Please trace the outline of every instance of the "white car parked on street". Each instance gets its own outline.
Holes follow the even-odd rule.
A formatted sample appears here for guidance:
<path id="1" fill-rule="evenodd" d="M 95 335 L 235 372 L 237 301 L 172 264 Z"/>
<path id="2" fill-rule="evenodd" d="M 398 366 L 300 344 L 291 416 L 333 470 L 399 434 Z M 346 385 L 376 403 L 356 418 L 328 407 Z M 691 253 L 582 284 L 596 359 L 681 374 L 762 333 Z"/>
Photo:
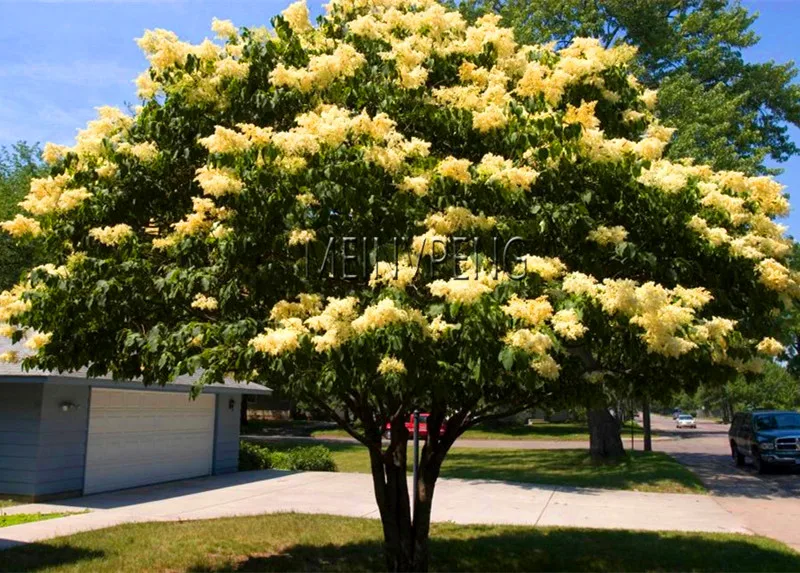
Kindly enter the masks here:
<path id="1" fill-rule="evenodd" d="M 683 428 L 692 428 L 696 429 L 696 422 L 694 418 L 690 415 L 686 414 L 680 414 L 676 420 L 676 428 L 680 429 Z"/>

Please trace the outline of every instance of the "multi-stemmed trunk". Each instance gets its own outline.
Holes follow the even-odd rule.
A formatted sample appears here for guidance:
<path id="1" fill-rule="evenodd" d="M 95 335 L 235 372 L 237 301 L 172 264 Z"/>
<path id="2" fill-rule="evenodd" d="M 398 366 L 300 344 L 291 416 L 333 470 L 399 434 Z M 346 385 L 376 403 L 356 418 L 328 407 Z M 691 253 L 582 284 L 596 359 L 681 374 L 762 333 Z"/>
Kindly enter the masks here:
<path id="1" fill-rule="evenodd" d="M 429 540 L 431 513 L 434 490 L 444 456 L 450 446 L 436 440 L 427 440 L 421 451 L 416 488 L 409 496 L 407 465 L 407 430 L 392 431 L 392 442 L 384 453 L 379 442 L 370 447 L 371 468 L 376 499 L 379 508 L 384 534 L 384 549 L 388 571 L 427 571 L 429 566 Z"/>

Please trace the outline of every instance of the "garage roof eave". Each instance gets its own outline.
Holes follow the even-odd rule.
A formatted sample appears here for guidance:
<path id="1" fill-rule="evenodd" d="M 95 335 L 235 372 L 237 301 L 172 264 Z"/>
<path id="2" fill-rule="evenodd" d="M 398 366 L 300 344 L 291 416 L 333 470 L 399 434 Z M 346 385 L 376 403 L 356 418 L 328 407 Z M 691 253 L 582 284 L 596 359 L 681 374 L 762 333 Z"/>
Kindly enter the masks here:
<path id="1" fill-rule="evenodd" d="M 90 386 L 97 388 L 109 388 L 130 389 L 152 391 L 169 391 L 188 392 L 195 384 L 199 377 L 182 376 L 170 383 L 163 385 L 152 385 L 146 386 L 140 381 L 116 381 L 108 377 L 89 378 L 76 373 L 51 374 L 33 371 L 12 374 L 0 373 L 0 382 L 79 385 Z M 243 383 L 232 381 L 227 381 L 222 384 L 218 383 L 202 385 L 202 393 L 230 394 L 269 395 L 273 393 L 272 389 L 262 385 L 253 383 Z"/>

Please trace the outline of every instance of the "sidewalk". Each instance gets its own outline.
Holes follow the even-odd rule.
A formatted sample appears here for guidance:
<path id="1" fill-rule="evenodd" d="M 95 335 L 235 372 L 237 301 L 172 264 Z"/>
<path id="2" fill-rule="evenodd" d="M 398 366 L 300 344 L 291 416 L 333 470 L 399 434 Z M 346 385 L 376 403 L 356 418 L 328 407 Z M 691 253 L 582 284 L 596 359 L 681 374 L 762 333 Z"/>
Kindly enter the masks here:
<path id="1" fill-rule="evenodd" d="M 192 520 L 279 512 L 322 513 L 358 517 L 379 518 L 372 490 L 371 476 L 364 474 L 309 472 L 296 473 L 267 470 L 187 480 L 85 497 L 49 504 L 30 504 L 4 509 L 5 513 L 41 513 L 90 511 L 83 514 L 8 527 L 0 528 L 0 549 L 130 522 Z M 737 518 L 717 504 L 712 497 L 703 495 L 667 494 L 545 486 L 482 480 L 440 479 L 437 484 L 432 520 L 465 524 L 506 524 L 623 529 L 750 533 Z"/>

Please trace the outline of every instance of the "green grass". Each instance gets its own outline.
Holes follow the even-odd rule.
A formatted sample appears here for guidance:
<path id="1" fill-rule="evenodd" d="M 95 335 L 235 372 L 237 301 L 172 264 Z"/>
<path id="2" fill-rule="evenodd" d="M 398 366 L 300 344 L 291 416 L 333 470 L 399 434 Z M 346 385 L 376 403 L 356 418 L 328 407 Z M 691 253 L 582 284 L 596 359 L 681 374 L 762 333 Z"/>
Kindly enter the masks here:
<path id="1" fill-rule="evenodd" d="M 551 423 L 538 421 L 530 425 L 518 425 L 504 424 L 480 425 L 467 431 L 462 435 L 462 439 L 495 440 L 524 440 L 569 441 L 589 441 L 586 424 L 578 423 Z M 315 437 L 350 437 L 343 429 L 335 429 L 312 430 L 311 435 Z M 627 422 L 621 432 L 623 439 L 630 437 L 632 424 L 635 436 L 641 437 L 643 433 L 642 429 L 637 422 Z M 657 432 L 653 432 L 654 437 Z"/>
<path id="2" fill-rule="evenodd" d="M 51 519 L 72 515 L 71 513 L 48 513 L 46 514 L 39 513 L 35 514 L 22 514 L 0 515 L 0 528 L 34 522 Z"/>
<path id="3" fill-rule="evenodd" d="M 5 550 L 0 561 L 0 571 L 34 570 L 111 572 L 135 571 L 384 571 L 381 526 L 377 520 L 320 515 L 279 514 L 189 522 L 129 524 Z M 698 534 L 504 526 L 461 526 L 453 524 L 433 524 L 431 532 L 431 570 L 440 571 L 800 571 L 800 556 L 784 545 L 762 537 L 727 534 Z"/>
<path id="4" fill-rule="evenodd" d="M 6 499 L 0 498 L 0 508 L 10 507 L 21 504 L 22 502 L 16 500 L 10 499 Z"/>
<path id="5" fill-rule="evenodd" d="M 636 452 L 618 464 L 595 465 L 591 461 L 588 451 L 579 449 L 555 450 L 530 450 L 454 448 L 447 454 L 440 476 L 452 478 L 500 480 L 530 483 L 658 492 L 702 493 L 706 491 L 701 481 L 689 470 L 667 455 L 659 452 Z M 370 473 L 368 454 L 363 446 L 356 444 L 330 442 L 325 444 L 331 450 L 339 471 L 347 472 Z M 277 442 L 268 444 L 271 449 L 286 449 L 297 447 L 295 443 Z"/>

